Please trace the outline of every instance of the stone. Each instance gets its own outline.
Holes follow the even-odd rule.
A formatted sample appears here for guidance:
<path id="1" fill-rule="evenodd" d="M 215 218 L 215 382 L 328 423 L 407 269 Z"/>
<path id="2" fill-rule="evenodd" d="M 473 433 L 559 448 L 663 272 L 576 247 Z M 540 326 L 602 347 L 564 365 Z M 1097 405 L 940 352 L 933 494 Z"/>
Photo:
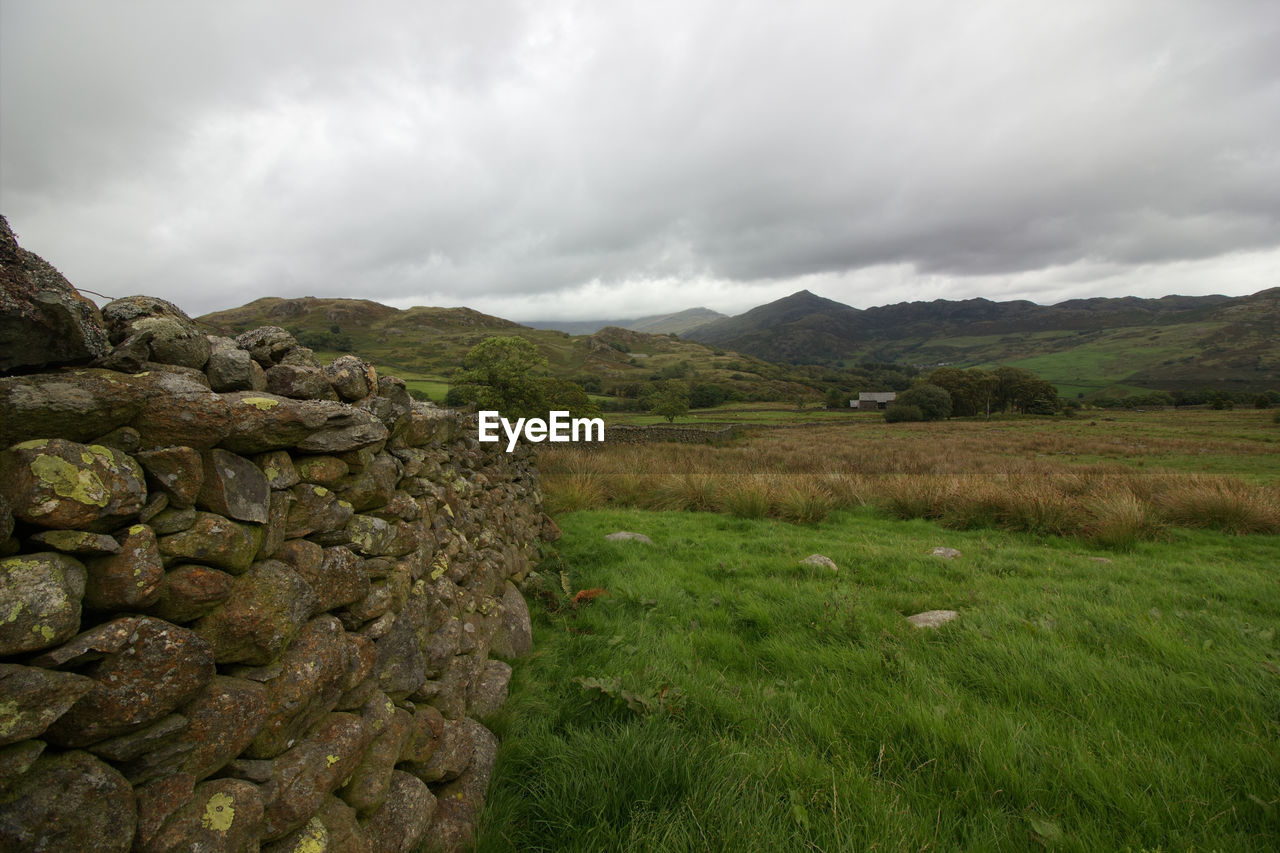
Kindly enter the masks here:
<path id="1" fill-rule="evenodd" d="M 216 513 L 235 520 L 266 524 L 268 518 L 270 489 L 268 481 L 260 468 L 248 459 L 225 450 L 213 449 L 204 454 L 203 481 L 197 500 L 197 504 Z"/>
<path id="2" fill-rule="evenodd" d="M 266 722 L 269 710 L 267 687 L 246 679 L 217 675 L 181 710 L 189 722 L 186 736 L 195 746 L 182 762 L 182 771 L 199 780 L 216 773 L 245 750 Z"/>
<path id="3" fill-rule="evenodd" d="M 956 549 L 948 547 L 935 547 L 930 552 L 931 555 L 945 559 L 952 559 L 962 556 L 961 552 Z"/>
<path id="4" fill-rule="evenodd" d="M 140 523 L 147 524 L 156 516 L 169 507 L 169 496 L 163 492 L 156 491 L 151 493 L 144 507 L 139 511 L 138 520 Z"/>
<path id="5" fill-rule="evenodd" d="M 38 256 L 20 247 L 6 220 L 0 215 L 0 373 L 63 365 L 84 363 L 107 354 L 109 343 L 101 314 L 92 301 L 83 296 L 50 264 Z"/>
<path id="6" fill-rule="evenodd" d="M 330 795 L 325 800 L 316 814 L 316 819 L 320 820 L 327 830 L 329 841 L 329 849 L 335 853 L 374 853 L 370 847 L 368 841 L 353 809 L 337 797 Z"/>
<path id="7" fill-rule="evenodd" d="M 133 337 L 147 336 L 152 362 L 202 370 L 210 359 L 211 347 L 208 338 L 190 320 L 184 321 L 171 317 L 149 317 L 138 319 L 132 323 Z"/>
<path id="8" fill-rule="evenodd" d="M 54 755 L 43 755 L 36 759 L 24 775 L 9 782 L 8 790 L 0 799 L 0 849 L 33 853 L 66 853 L 70 851 L 97 851 L 126 853 L 132 846 L 137 820 L 134 794 L 127 780 L 108 765 L 86 752 L 76 750 Z"/>
<path id="9" fill-rule="evenodd" d="M 146 491 L 141 468 L 128 455 L 102 445 L 86 445 L 57 438 L 34 440 L 18 444 L 0 453 L 0 482 L 14 517 L 41 527 L 56 529 L 80 529 L 103 532 L 137 514 L 145 502 Z"/>
<path id="10" fill-rule="evenodd" d="M 268 482 L 269 487 L 273 490 L 282 490 L 289 489 L 298 484 L 302 479 L 291 456 L 286 451 L 278 450 L 259 454 L 254 457 L 254 461 L 262 471 Z"/>
<path id="11" fill-rule="evenodd" d="M 286 529 L 286 538 L 300 538 L 322 533 L 344 530 L 354 513 L 350 504 L 342 500 L 332 491 L 322 486 L 304 483 L 293 488 L 291 492 L 295 500 L 289 511 Z"/>
<path id="12" fill-rule="evenodd" d="M 265 369 L 280 362 L 288 352 L 300 346 L 292 334 L 281 328 L 274 326 L 263 326 L 241 334 L 235 340 L 236 345 L 247 351 L 254 360 Z"/>
<path id="13" fill-rule="evenodd" d="M 247 758 L 274 758 L 288 749 L 335 707 L 344 690 L 350 650 L 341 625 L 335 617 L 326 614 L 318 617 L 302 628 L 294 642 L 281 656 L 277 675 L 264 681 L 267 703 L 267 716 L 258 734 L 244 753 Z"/>
<path id="14" fill-rule="evenodd" d="M 396 485 L 400 477 L 400 466 L 395 457 L 387 453 L 378 453 L 373 459 L 370 464 L 358 473 L 351 474 L 340 482 L 337 489 L 342 497 L 353 505 L 356 512 L 365 512 L 385 506 L 394 496 Z"/>
<path id="15" fill-rule="evenodd" d="M 4 802 L 6 793 L 19 778 L 27 772 L 48 746 L 40 740 L 27 740 L 0 747 L 0 805 Z"/>
<path id="16" fill-rule="evenodd" d="M 176 735 L 185 732 L 189 724 L 187 718 L 174 712 L 148 725 L 119 736 L 100 741 L 86 748 L 98 757 L 118 764 L 134 760 L 143 755 L 163 749 L 172 743 Z M 139 779 L 130 777 L 126 770 L 126 776 L 132 784 L 139 785 Z M 190 750 L 191 745 L 187 745 L 185 749 Z"/>
<path id="17" fill-rule="evenodd" d="M 271 762 L 271 778 L 261 785 L 265 806 L 263 840 L 271 841 L 279 839 L 302 826 L 314 816 L 326 797 L 338 789 L 343 781 L 353 772 L 370 740 L 359 716 L 340 712 L 327 715 L 301 742 Z"/>
<path id="18" fill-rule="evenodd" d="M 317 366 L 286 364 L 278 364 L 266 369 L 266 390 L 270 393 L 295 399 L 312 400 L 337 400 L 338 396 L 330 384 L 324 370 Z"/>
<path id="19" fill-rule="evenodd" d="M 187 530 L 194 526 L 199 517 L 199 513 L 192 507 L 178 509 L 174 508 L 163 510 L 151 518 L 148 523 L 158 536 L 167 535 Z"/>
<path id="20" fill-rule="evenodd" d="M 907 621 L 917 628 L 936 628 L 958 618 L 958 612 L 951 610 L 930 610 L 907 617 Z"/>
<path id="21" fill-rule="evenodd" d="M 428 608 L 423 596 L 413 597 L 398 616 L 387 634 L 376 641 L 378 655 L 374 670 L 379 688 L 394 699 L 404 698 L 416 690 L 426 677 L 426 662 L 423 652 L 421 635 L 427 623 Z"/>
<path id="22" fill-rule="evenodd" d="M 254 362 L 248 351 L 241 348 L 230 338 L 210 335 L 206 337 L 210 347 L 210 351 L 205 371 L 212 390 L 219 393 L 254 390 Z"/>
<path id="23" fill-rule="evenodd" d="M 498 743 L 496 737 L 486 729 L 480 727 L 475 729 L 474 747 L 470 763 L 462 776 L 436 790 L 437 806 L 429 831 L 432 845 L 439 850 L 456 851 L 468 849 L 473 841 L 496 759 Z"/>
<path id="24" fill-rule="evenodd" d="M 360 401 L 357 405 L 368 410 L 393 433 L 398 433 L 407 427 L 413 407 L 413 401 L 408 392 L 404 381 L 396 377 L 380 375 L 377 380 L 377 389 L 375 394 Z"/>
<path id="25" fill-rule="evenodd" d="M 120 553 L 86 561 L 87 579 L 83 602 L 85 608 L 92 610 L 140 610 L 156 602 L 161 594 L 165 573 L 154 532 L 145 524 L 136 524 L 120 534 Z"/>
<path id="26" fill-rule="evenodd" d="M 143 406 L 146 397 L 137 378 L 106 370 L 86 369 L 69 372 L 0 378 L 0 410 L 6 414 L 0 421 L 0 447 L 6 447 L 19 442 L 53 436 L 83 443 L 130 423 Z"/>
<path id="27" fill-rule="evenodd" d="M 838 571 L 838 565 L 830 558 L 820 554 L 813 554 L 799 561 L 799 565 L 807 567 L 828 569 L 832 571 Z"/>
<path id="28" fill-rule="evenodd" d="M 221 397 L 230 408 L 233 426 L 220 446 L 235 452 L 251 454 L 286 448 L 296 448 L 303 453 L 326 453 L 343 452 L 378 443 L 387 437 L 387 429 L 367 412 L 335 401 L 311 400 L 297 400 L 273 394 L 254 392 L 234 392 Z"/>
<path id="29" fill-rule="evenodd" d="M 303 481 L 328 487 L 332 487 L 348 474 L 349 470 L 348 464 L 336 456 L 326 455 L 302 457 L 294 463 L 299 477 Z"/>
<path id="30" fill-rule="evenodd" d="M 360 514 L 354 514 L 346 526 L 345 539 L 353 550 L 362 555 L 370 557 L 383 556 L 398 556 L 396 544 L 398 530 L 397 526 L 375 516 Z"/>
<path id="31" fill-rule="evenodd" d="M 141 435 L 135 428 L 124 426 L 115 429 L 87 443 L 105 445 L 132 456 L 141 448 Z"/>
<path id="32" fill-rule="evenodd" d="M 150 392 L 140 411 L 131 424 L 140 433 L 143 446 L 149 448 L 181 445 L 203 450 L 218 444 L 233 428 L 234 411 L 224 397 L 211 391 L 202 381 L 204 375 L 196 374 L 199 378 L 172 371 L 154 371 L 134 378 L 148 383 Z"/>
<path id="33" fill-rule="evenodd" d="M 93 688 L 94 682 L 90 679 L 75 674 L 13 664 L 0 664 L 0 747 L 39 736 L 78 700 Z"/>
<path id="34" fill-rule="evenodd" d="M 654 545 L 653 541 L 646 535 L 638 533 L 623 531 L 618 531 L 604 536 L 606 541 L 616 542 L 619 541 L 636 541 L 646 545 Z"/>
<path id="35" fill-rule="evenodd" d="M 123 640 L 84 670 L 84 674 L 96 682 L 94 688 L 82 697 L 47 730 L 46 739 L 59 745 L 75 747 L 83 746 L 139 728 L 168 714 L 203 687 L 214 675 L 214 658 L 209 644 L 193 632 L 151 617 L 141 616 L 116 620 L 89 633 L 106 631 Z"/>
<path id="36" fill-rule="evenodd" d="M 471 763 L 478 738 L 484 736 L 492 737 L 481 724 L 470 718 L 464 717 L 457 720 L 444 719 L 442 726 L 442 732 L 438 747 L 425 762 L 405 762 L 404 766 L 416 776 L 427 782 L 447 782 L 460 777 Z"/>
<path id="37" fill-rule="evenodd" d="M 332 849 L 336 851 L 341 848 L 331 848 L 330 843 L 329 831 L 318 815 L 309 820 L 305 825 L 282 838 L 261 848 L 262 853 L 323 853 Z"/>
<path id="38" fill-rule="evenodd" d="M 341 399 L 348 402 L 353 402 L 365 398 L 378 387 L 378 377 L 375 367 L 357 356 L 345 355 L 336 359 L 324 369 L 330 383 Z"/>
<path id="39" fill-rule="evenodd" d="M 35 533 L 30 537 L 32 541 L 63 553 L 85 556 L 97 556 L 121 553 L 121 546 L 112 536 L 76 530 L 46 530 Z"/>
<path id="40" fill-rule="evenodd" d="M 291 492 L 274 490 L 270 492 L 267 523 L 262 528 L 262 541 L 256 556 L 257 560 L 273 558 L 286 542 L 287 537 L 288 517 L 295 499 Z"/>
<path id="41" fill-rule="evenodd" d="M 136 853 L 176 853 L 180 851 L 245 851 L 257 849 L 264 818 L 263 797 L 257 786 L 239 779 L 216 779 L 196 785 L 190 800 L 172 812 L 158 829 L 145 840 L 135 845 Z"/>
<path id="42" fill-rule="evenodd" d="M 427 831 L 436 807 L 436 799 L 425 783 L 410 774 L 398 770 L 393 772 L 387 797 L 380 808 L 361 824 L 370 844 L 370 849 L 384 853 L 412 853 L 417 850 Z"/>
<path id="43" fill-rule="evenodd" d="M 178 624 L 193 622 L 212 611 L 230 597 L 235 579 L 232 575 L 210 567 L 193 564 L 182 564 L 174 567 L 164 575 L 156 601 L 147 608 L 147 612 L 164 620 Z"/>
<path id="44" fill-rule="evenodd" d="M 310 585 L 320 599 L 320 609 L 327 611 L 334 610 L 361 600 L 369 593 L 370 581 L 363 568 L 362 561 L 350 549 L 340 546 L 325 548 L 307 540 L 291 540 L 283 546 L 277 558 L 291 565 Z"/>
<path id="45" fill-rule="evenodd" d="M 405 710 L 396 707 L 382 694 L 380 700 L 392 709 L 391 717 L 381 732 L 377 733 L 339 794 L 343 800 L 356 809 L 358 813 L 367 814 L 375 810 L 385 802 L 390 791 L 392 776 L 405 740 L 410 734 L 411 715 Z"/>
<path id="46" fill-rule="evenodd" d="M 479 678 L 472 688 L 467 700 L 467 710 L 469 715 L 478 719 L 489 717 L 498 712 L 506 702 L 512 671 L 511 666 L 499 660 L 488 660 Z"/>
<path id="47" fill-rule="evenodd" d="M 270 663 L 288 646 L 318 607 L 318 598 L 306 582 L 283 562 L 267 560 L 256 563 L 235 581 L 229 600 L 196 622 L 195 631 L 208 640 L 218 664 L 241 663 L 258 666 Z"/>
<path id="48" fill-rule="evenodd" d="M 493 654 L 507 660 L 513 660 L 528 654 L 532 649 L 532 627 L 527 605 L 519 590 L 512 584 L 507 582 L 498 609 L 499 620 L 491 638 L 490 647 Z"/>
<path id="49" fill-rule="evenodd" d="M 147 483 L 154 489 L 159 489 L 169 495 L 171 504 L 175 509 L 192 507 L 203 485 L 205 476 L 202 455 L 194 448 L 182 446 L 169 446 L 139 452 L 134 456 L 147 474 Z"/>
<path id="50" fill-rule="evenodd" d="M 161 537 L 158 541 L 159 551 L 167 564 L 191 561 L 224 569 L 234 574 L 244 573 L 252 563 L 261 543 L 262 531 L 260 527 L 236 523 L 214 513 L 198 512 L 194 524 L 181 532 Z"/>
<path id="51" fill-rule="evenodd" d="M 443 742 L 445 721 L 439 709 L 428 705 L 416 706 L 410 718 L 410 728 L 401 752 L 400 761 L 405 762 L 408 769 L 416 774 L 416 770 L 423 768 L 432 757 L 440 748 Z"/>
<path id="52" fill-rule="evenodd" d="M 82 563 L 69 556 L 53 552 L 42 552 L 0 559 L 0 655 L 13 655 L 49 648 L 71 639 L 80 628 L 81 603 L 86 581 L 86 571 Z"/>

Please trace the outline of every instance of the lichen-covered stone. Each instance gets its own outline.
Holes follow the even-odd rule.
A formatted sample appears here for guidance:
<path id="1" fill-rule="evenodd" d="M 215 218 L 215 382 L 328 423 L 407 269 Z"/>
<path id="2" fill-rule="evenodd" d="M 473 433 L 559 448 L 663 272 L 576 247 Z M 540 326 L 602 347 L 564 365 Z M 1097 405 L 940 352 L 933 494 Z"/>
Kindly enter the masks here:
<path id="1" fill-rule="evenodd" d="M 359 472 L 348 475 L 338 484 L 337 489 L 344 499 L 351 503 L 357 512 L 365 512 L 385 506 L 394 496 L 396 485 L 400 478 L 400 464 L 390 453 L 378 453 L 369 465 Z"/>
<path id="2" fill-rule="evenodd" d="M 45 751 L 47 744 L 38 740 L 26 740 L 0 747 L 0 803 L 2 803 L 8 790 L 33 766 L 35 762 Z"/>
<path id="3" fill-rule="evenodd" d="M 0 849 L 33 853 L 66 853 L 70 851 L 130 851 L 137 821 L 133 791 L 126 779 L 109 766 L 88 753 L 77 750 L 55 755 L 41 755 L 21 778 L 10 780 L 7 790 L 0 797 Z"/>
<path id="4" fill-rule="evenodd" d="M 299 483 L 301 479 L 294 461 L 288 452 L 278 450 L 258 454 L 254 457 L 254 461 L 263 472 L 272 490 L 279 490 L 288 489 Z"/>
<path id="5" fill-rule="evenodd" d="M 507 583 L 500 602 L 498 611 L 500 620 L 491 638 L 490 647 L 492 653 L 507 660 L 513 660 L 529 653 L 532 648 L 532 631 L 530 617 L 527 605 L 521 593 L 513 584 Z"/>
<path id="6" fill-rule="evenodd" d="M 0 448 L 19 442 L 46 437 L 56 437 L 82 442 L 95 438 L 129 423 L 143 407 L 146 397 L 140 381 L 127 375 L 101 369 L 86 369 L 68 372 L 0 378 L 0 410 L 6 414 L 0 421 Z"/>
<path id="7" fill-rule="evenodd" d="M 42 530 L 30 536 L 32 541 L 63 553 L 84 556 L 98 556 L 121 553 L 121 546 L 111 535 L 76 530 Z"/>
<path id="8" fill-rule="evenodd" d="M 292 334 L 277 326 L 264 326 L 243 333 L 234 340 L 237 345 L 247 351 L 257 363 L 266 368 L 278 363 L 292 350 L 301 346 Z"/>
<path id="9" fill-rule="evenodd" d="M 393 772 L 387 796 L 381 807 L 360 823 L 372 849 L 381 853 L 412 853 L 417 850 L 431 822 L 436 806 L 436 799 L 424 782 L 409 774 L 398 770 Z"/>
<path id="10" fill-rule="evenodd" d="M 300 828 L 278 840 L 261 847 L 262 853 L 327 853 L 327 851 L 342 849 L 331 847 L 329 830 L 319 816 L 315 816 Z"/>
<path id="11" fill-rule="evenodd" d="M 239 662 L 257 666 L 270 663 L 292 642 L 303 625 L 317 611 L 318 599 L 308 584 L 286 564 L 271 559 L 254 564 L 245 574 L 237 578 L 228 600 L 196 623 L 195 630 L 211 643 L 216 661 L 221 664 Z"/>
<path id="12" fill-rule="evenodd" d="M 119 451 L 102 445 L 87 445 L 55 438 L 34 440 L 17 444 L 0 454 L 0 482 L 15 517 L 44 528 L 104 531 L 136 514 L 145 503 L 146 493 L 142 470 L 132 459 Z"/>
<path id="13" fill-rule="evenodd" d="M 74 636 L 80 626 L 81 602 L 85 587 L 86 572 L 82 563 L 67 555 L 51 552 L 43 552 L 0 559 L 0 655 L 14 655 L 56 646 Z"/>
<path id="14" fill-rule="evenodd" d="M 287 539 L 288 517 L 295 499 L 292 493 L 287 491 L 273 490 L 270 494 L 267 523 L 262 527 L 262 541 L 257 552 L 256 560 L 262 560 L 275 557 L 277 552 L 285 543 Z"/>
<path id="15" fill-rule="evenodd" d="M 202 450 L 218 444 L 232 428 L 234 413 L 224 397 L 212 391 L 198 379 L 175 371 L 156 371 L 143 376 L 152 389 L 141 410 L 130 424 L 139 431 L 144 446 L 149 448 L 176 445 L 188 446 Z"/>
<path id="16" fill-rule="evenodd" d="M 422 636 L 428 619 L 428 606 L 423 597 L 413 597 L 397 617 L 389 632 L 376 641 L 378 655 L 374 674 L 380 689 L 395 699 L 404 698 L 413 692 L 427 678 Z"/>
<path id="17" fill-rule="evenodd" d="M 354 511 L 350 504 L 342 500 L 332 491 L 325 487 L 304 483 L 290 490 L 295 502 L 290 507 L 286 529 L 286 538 L 297 538 L 344 530 Z"/>
<path id="18" fill-rule="evenodd" d="M 250 680 L 217 675 L 181 709 L 188 720 L 187 738 L 195 745 L 183 762 L 181 770 L 198 780 L 218 772 L 249 745 L 267 720 L 268 704 L 266 687 Z"/>
<path id="19" fill-rule="evenodd" d="M 204 454 L 204 479 L 197 500 L 199 505 L 214 512 L 235 520 L 266 524 L 268 518 L 270 488 L 267 480 L 261 469 L 248 459 L 225 450 L 213 449 Z"/>
<path id="20" fill-rule="evenodd" d="M 375 367 L 356 356 L 344 355 L 336 359 L 324 369 L 331 384 L 342 400 L 352 402 L 365 398 L 377 388 L 377 373 Z"/>
<path id="21" fill-rule="evenodd" d="M 488 717 L 498 712 L 506 701 L 512 672 L 510 665 L 498 660 L 490 660 L 486 662 L 479 678 L 473 686 L 467 700 L 467 710 L 471 716 L 481 719 Z"/>
<path id="22" fill-rule="evenodd" d="M 416 706 L 411 716 L 409 733 L 402 747 L 400 761 L 405 763 L 406 769 L 418 776 L 418 771 L 422 770 L 440 748 L 443 742 L 445 721 L 439 710 L 429 705 Z"/>
<path id="23" fill-rule="evenodd" d="M 359 716 L 345 713 L 331 713 L 308 733 L 305 739 L 271 762 L 271 778 L 261 785 L 265 804 L 265 821 L 263 839 L 269 841 L 281 838 L 305 824 L 317 812 L 327 795 L 336 791 L 357 765 L 370 739 Z"/>
<path id="24" fill-rule="evenodd" d="M 473 727 L 474 747 L 469 765 L 459 778 L 442 786 L 436 791 L 437 805 L 428 833 L 428 848 L 441 851 L 458 851 L 466 849 L 471 845 L 492 774 L 497 752 L 497 739 L 484 727 Z"/>
<path id="25" fill-rule="evenodd" d="M 152 517 L 147 523 L 159 537 L 191 529 L 199 517 L 198 512 L 192 507 L 186 508 L 170 508 L 162 510 Z"/>
<path id="26" fill-rule="evenodd" d="M 267 705 L 266 718 L 256 737 L 243 753 L 249 758 L 272 758 L 284 752 L 334 708 L 343 692 L 350 648 L 340 623 L 332 616 L 323 614 L 304 626 L 293 643 L 281 656 L 274 676 L 263 680 Z"/>
<path id="27" fill-rule="evenodd" d="M 292 565 L 317 593 L 323 610 L 334 610 L 362 599 L 369 591 L 369 579 L 360 559 L 347 548 L 339 546 L 323 548 L 307 540 L 291 540 L 282 548 L 278 558 Z"/>
<path id="28" fill-rule="evenodd" d="M 325 826 L 329 840 L 329 849 L 335 853 L 374 853 L 353 809 L 337 797 L 330 795 L 324 801 L 315 816 Z"/>
<path id="29" fill-rule="evenodd" d="M 349 473 L 349 465 L 336 456 L 328 455 L 302 457 L 295 463 L 298 475 L 303 481 L 328 487 L 332 487 Z"/>
<path id="30" fill-rule="evenodd" d="M 168 446 L 138 452 L 135 457 L 147 474 L 147 482 L 154 489 L 160 489 L 169 495 L 172 506 L 179 508 L 191 507 L 200 491 L 204 481 L 203 461 L 200 452 L 191 447 L 179 446 Z"/>
<path id="31" fill-rule="evenodd" d="M 158 544 L 159 550 L 166 563 L 195 562 L 222 568 L 234 574 L 243 573 L 252 563 L 261 543 L 262 530 L 255 525 L 241 524 L 212 513 L 199 512 L 193 525 L 181 532 L 161 537 Z"/>
<path id="32" fill-rule="evenodd" d="M 325 372 L 319 366 L 284 364 L 278 364 L 266 369 L 266 390 L 270 393 L 290 398 L 308 400 L 337 400 L 338 396 L 330 384 Z"/>
<path id="33" fill-rule="evenodd" d="M 304 453 L 323 453 L 342 452 L 373 444 L 386 439 L 387 429 L 367 412 L 335 401 L 313 400 L 298 400 L 263 392 L 233 392 L 222 397 L 230 408 L 233 425 L 220 446 L 238 453 L 256 453 L 285 448 L 295 448 Z"/>
<path id="34" fill-rule="evenodd" d="M 184 851 L 243 851 L 254 850 L 263 825 L 263 797 L 257 786 L 239 779 L 216 779 L 196 785 L 189 801 L 172 812 L 155 833 L 134 847 L 138 853 L 180 853 Z"/>
<path id="35" fill-rule="evenodd" d="M 136 524 L 120 534 L 120 553 L 86 561 L 87 579 L 83 605 L 90 610 L 139 610 L 155 603 L 160 596 L 165 573 L 154 532 L 145 524 Z"/>
<path id="36" fill-rule="evenodd" d="M 163 717 L 189 698 L 214 676 L 214 660 L 210 646 L 203 638 L 188 630 L 151 617 L 128 617 L 94 630 L 123 639 L 82 671 L 97 683 L 47 730 L 47 740 L 66 746 L 84 746 L 140 727 Z"/>
<path id="37" fill-rule="evenodd" d="M 389 793 L 394 769 L 406 739 L 410 735 L 411 717 L 405 709 L 396 708 L 384 695 L 379 698 L 391 711 L 390 721 L 375 736 L 355 769 L 340 792 L 340 796 L 361 814 L 368 814 L 380 807 L 385 801 Z"/>
<path id="38" fill-rule="evenodd" d="M 182 624 L 192 622 L 207 614 L 229 598 L 235 581 L 234 576 L 210 567 L 193 564 L 185 564 L 176 566 L 164 574 L 156 601 L 146 609 L 152 615 L 176 624 Z"/>
<path id="39" fill-rule="evenodd" d="M 233 339 L 217 336 L 207 336 L 210 350 L 205 372 L 212 390 L 220 393 L 225 392 L 245 390 L 253 390 L 255 386 L 254 362 L 248 351 L 240 348 Z"/>
<path id="40" fill-rule="evenodd" d="M 0 664 L 0 746 L 39 736 L 73 704 L 94 687 L 93 680 L 78 675 L 13 664 Z"/>

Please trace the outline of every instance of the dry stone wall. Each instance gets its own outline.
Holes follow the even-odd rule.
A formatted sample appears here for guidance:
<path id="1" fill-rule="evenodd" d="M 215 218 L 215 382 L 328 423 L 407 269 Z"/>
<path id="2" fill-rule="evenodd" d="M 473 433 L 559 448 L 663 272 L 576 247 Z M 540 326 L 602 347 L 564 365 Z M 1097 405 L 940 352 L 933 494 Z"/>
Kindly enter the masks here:
<path id="1" fill-rule="evenodd" d="M 0 850 L 133 850 L 398 851 L 459 848 L 469 838 L 492 770 L 496 738 L 479 722 L 504 702 L 512 659 L 531 647 L 528 613 L 518 588 L 545 525 L 533 456 L 479 444 L 467 416 L 411 401 L 403 384 L 353 356 L 322 366 L 284 330 L 266 327 L 232 338 L 205 336 L 179 309 L 158 299 L 130 298 L 106 305 L 101 316 L 112 346 L 90 366 L 0 378 L 0 618 Z"/>

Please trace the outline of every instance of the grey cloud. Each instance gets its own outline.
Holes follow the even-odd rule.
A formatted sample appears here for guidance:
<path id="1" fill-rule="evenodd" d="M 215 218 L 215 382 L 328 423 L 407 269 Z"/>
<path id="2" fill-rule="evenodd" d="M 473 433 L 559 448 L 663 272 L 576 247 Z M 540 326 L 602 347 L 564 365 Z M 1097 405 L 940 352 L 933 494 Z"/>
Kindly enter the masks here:
<path id="1" fill-rule="evenodd" d="M 1135 269 L 1280 249 L 1280 54 L 1280 20 L 1268 2 L 889 3 L 528 3 L 148 2 L 78 3 L 58 1 L 0 6 L 0 204 L 22 239 L 86 288 L 167 295 L 197 313 L 264 295 L 348 295 L 408 303 L 428 294 L 456 304 L 527 306 L 544 297 L 569 312 L 608 313 L 608 305 L 580 306 L 585 284 L 605 303 L 634 305 L 637 291 L 662 281 L 721 282 L 720 298 L 797 289 L 810 276 L 837 278 L 890 267 L 907 271 L 879 290 L 885 302 L 944 285 L 960 296 L 984 287 L 1050 293 L 1088 261 Z M 1110 275 L 1094 282 L 1100 293 L 1122 281 Z"/>

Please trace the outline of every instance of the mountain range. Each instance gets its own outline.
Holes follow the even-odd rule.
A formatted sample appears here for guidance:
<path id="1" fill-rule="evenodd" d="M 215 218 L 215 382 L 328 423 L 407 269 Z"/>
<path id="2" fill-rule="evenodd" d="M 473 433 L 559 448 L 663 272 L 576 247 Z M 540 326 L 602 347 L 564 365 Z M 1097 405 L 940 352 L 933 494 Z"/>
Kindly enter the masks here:
<path id="1" fill-rule="evenodd" d="M 853 364 L 862 361 L 904 362 L 923 367 L 948 364 L 964 367 L 1006 364 L 1029 369 L 1057 384 L 1064 395 L 1203 387 L 1243 390 L 1280 387 L 1280 287 L 1245 296 L 1168 296 L 1154 300 L 1133 297 L 1077 299 L 1045 307 L 1028 301 L 997 302 L 985 299 L 901 303 L 861 310 L 802 290 L 777 301 L 688 330 L 683 337 L 781 363 Z"/>
<path id="2" fill-rule="evenodd" d="M 728 316 L 704 307 L 697 307 L 673 313 L 650 315 L 634 319 L 573 321 L 563 320 L 547 320 L 527 321 L 523 324 L 535 329 L 558 330 L 574 335 L 592 334 L 610 326 L 652 334 L 673 334 L 682 335 L 691 330 Z"/>

